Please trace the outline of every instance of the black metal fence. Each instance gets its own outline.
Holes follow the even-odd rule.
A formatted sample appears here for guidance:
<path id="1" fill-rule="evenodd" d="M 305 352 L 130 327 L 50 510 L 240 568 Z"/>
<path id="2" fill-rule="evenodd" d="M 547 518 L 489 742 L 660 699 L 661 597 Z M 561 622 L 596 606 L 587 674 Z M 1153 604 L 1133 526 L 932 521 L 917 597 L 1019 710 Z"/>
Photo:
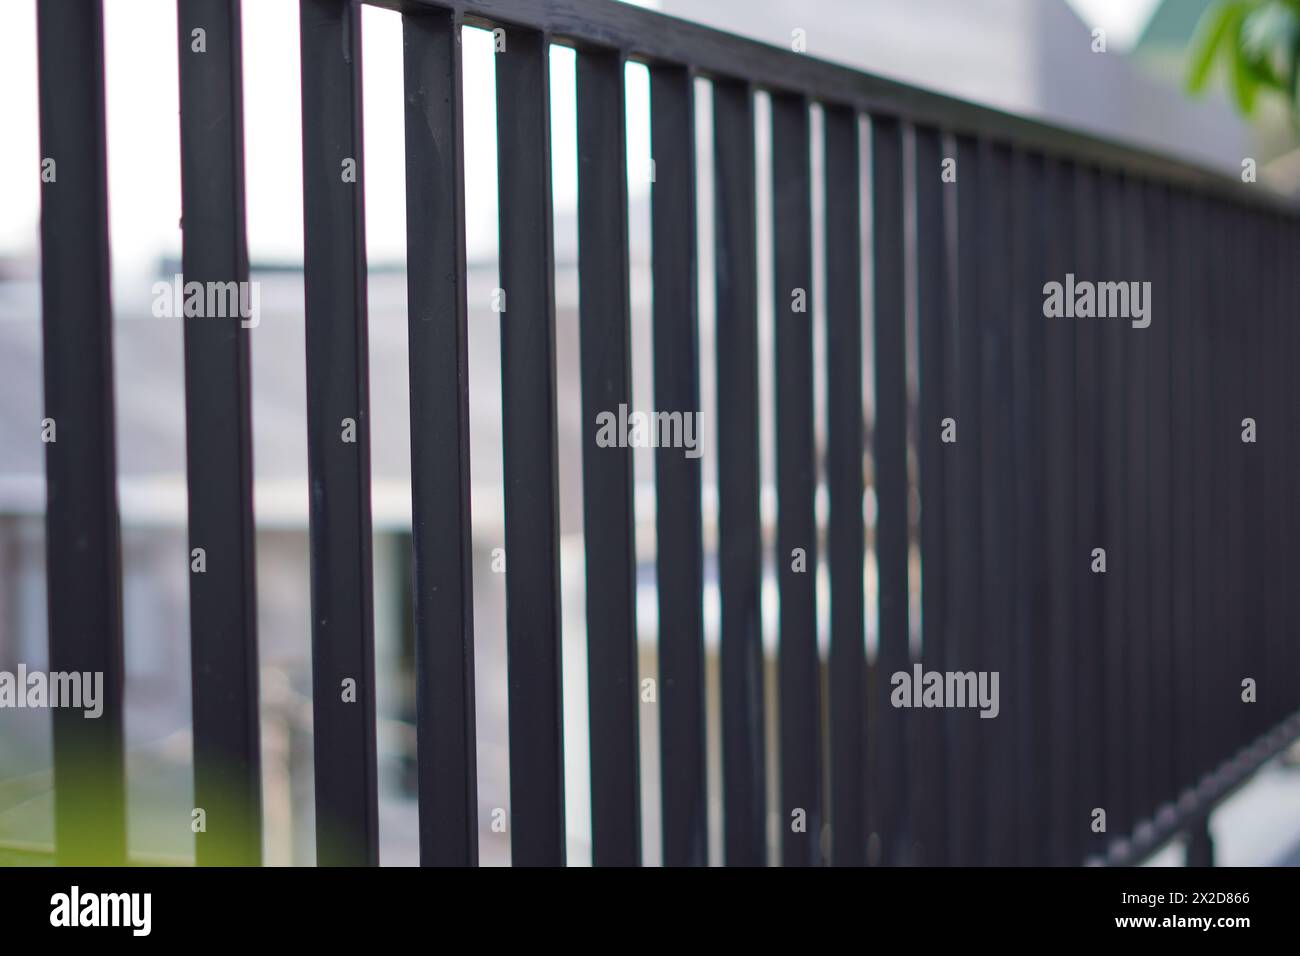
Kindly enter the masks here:
<path id="1" fill-rule="evenodd" d="M 1207 860 L 1206 813 L 1300 730 L 1296 591 L 1287 577 L 1297 558 L 1296 213 L 1265 191 L 1175 160 L 990 110 L 607 0 L 390 0 L 404 21 L 420 851 L 424 863 L 477 862 L 460 26 L 503 28 L 497 60 L 501 282 L 511 307 L 501 326 L 508 615 L 511 847 L 517 865 L 565 862 L 548 47 L 577 47 L 582 404 L 585 421 L 631 399 L 624 63 L 645 61 L 651 76 L 654 402 L 663 410 L 698 410 L 701 362 L 716 362 L 724 848 L 726 864 L 766 864 L 768 819 L 780 821 L 780 863 L 1007 863 L 1135 862 L 1177 832 L 1192 832 L 1194 859 Z M 60 431 L 47 447 L 50 668 L 104 671 L 110 691 L 101 722 L 55 712 L 56 841 L 65 862 L 125 859 L 121 601 L 114 447 L 100 0 L 39 0 L 41 144 L 59 175 L 41 188 L 46 410 Z M 301 0 L 303 151 L 317 854 L 321 865 L 378 862 L 359 5 L 345 0 Z M 223 824 L 196 837 L 199 864 L 261 861 L 248 338 L 240 323 L 185 322 L 190 545 L 206 552 L 206 573 L 191 575 L 195 802 Z M 641 861 L 631 450 L 599 447 L 588 429 L 583 454 L 594 863 Z M 662 448 L 656 460 L 663 862 L 705 864 L 707 837 L 701 463 Z M 239 0 L 178 0 L 185 279 L 245 281 Z M 760 603 L 758 295 L 775 302 L 779 695 L 764 701 Z M 813 290 L 813 188 L 824 188 L 828 529 L 819 554 L 812 314 L 791 311 L 791 290 Z M 998 672 L 1001 712 L 890 706 L 894 673 Z M 1121 318 L 1045 317 L 1045 283 L 1150 281 L 1148 328 Z M 701 355 L 697 335 L 696 150 L 713 155 L 717 355 Z M 758 290 L 755 94 L 770 94 L 774 288 Z M 910 621 L 910 479 L 919 484 L 921 622 Z M 818 657 L 815 566 L 829 561 L 831 638 L 827 678 Z M 914 282 L 920 413 L 909 436 L 907 282 Z M 866 467 L 870 467 L 878 601 L 864 595 Z M 765 711 L 778 712 L 779 798 L 766 800 Z M 872 319 L 865 334 L 859 226 L 870 198 Z M 695 142 L 695 78 L 711 81 L 714 142 Z M 873 423 L 864 428 L 862 336 L 873 336 Z M 825 174 L 810 166 L 810 108 L 821 107 Z M 870 149 L 870 197 L 858 189 L 863 149 Z M 868 614 L 879 620 L 870 662 L 863 635 Z M 355 422 L 356 442 L 338 441 L 342 420 Z M 206 31 L 206 53 L 192 53 L 193 30 Z M 806 572 L 783 558 L 804 548 Z"/>

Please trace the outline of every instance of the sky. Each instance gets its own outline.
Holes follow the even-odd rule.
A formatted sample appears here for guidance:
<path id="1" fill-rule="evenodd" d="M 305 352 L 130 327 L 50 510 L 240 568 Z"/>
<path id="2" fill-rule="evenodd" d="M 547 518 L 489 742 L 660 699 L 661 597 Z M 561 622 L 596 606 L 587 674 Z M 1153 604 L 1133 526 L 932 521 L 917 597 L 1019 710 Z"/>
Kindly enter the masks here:
<path id="1" fill-rule="evenodd" d="M 180 256 L 180 181 L 175 0 L 104 0 L 111 240 L 115 274 L 150 274 L 162 256 Z M 243 3 L 246 183 L 249 248 L 252 262 L 299 262 L 302 254 L 302 195 L 297 0 L 257 0 Z M 368 7 L 362 13 L 367 243 L 371 262 L 403 262 L 405 241 L 401 28 L 398 14 Z M 7 140 L 0 154 L 0 256 L 33 257 L 38 237 L 40 159 L 37 121 L 35 0 L 6 0 L 0 7 L 0 119 Z M 496 238 L 496 171 L 493 54 L 490 34 L 467 29 L 464 42 L 467 242 L 471 255 L 492 254 Z M 577 193 L 574 100 L 574 54 L 566 48 L 552 49 L 552 127 L 554 196 L 557 212 L 574 208 Z M 627 77 L 629 192 L 631 199 L 646 195 L 649 181 L 648 77 L 643 67 L 631 65 Z M 1121 49 L 1133 42 L 1157 0 L 1067 0 L 1088 23 L 1105 26 L 1110 43 Z M 655 0 L 637 0 L 642 6 L 656 6 Z"/>
<path id="2" fill-rule="evenodd" d="M 1107 32 L 1108 46 L 1113 43 L 1117 49 L 1128 49 L 1134 44 L 1160 0 L 1066 0 L 1085 22 L 1093 26 L 1102 26 Z"/>

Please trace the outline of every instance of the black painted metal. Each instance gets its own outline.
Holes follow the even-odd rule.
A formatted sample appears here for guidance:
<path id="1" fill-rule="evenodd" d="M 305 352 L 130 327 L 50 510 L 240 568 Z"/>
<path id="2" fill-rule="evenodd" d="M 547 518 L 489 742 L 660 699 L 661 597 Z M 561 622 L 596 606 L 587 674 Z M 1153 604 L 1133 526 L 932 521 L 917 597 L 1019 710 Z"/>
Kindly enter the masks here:
<path id="1" fill-rule="evenodd" d="M 1044 318 L 1045 450 L 1047 615 L 1045 631 L 1038 638 L 1046 643 L 1048 705 L 1038 716 L 1047 727 L 1047 801 L 1045 809 L 1046 840 L 1042 862 L 1061 866 L 1081 859 L 1086 820 L 1076 804 L 1077 782 L 1082 776 L 1079 722 L 1082 713 L 1079 675 L 1081 640 L 1087 640 L 1076 627 L 1076 598 L 1086 568 L 1085 551 L 1075 527 L 1077 470 L 1075 452 L 1075 321 L 1065 317 Z M 1077 166 L 1049 160 L 1045 169 L 1046 271 L 1043 282 L 1059 281 L 1079 266 L 1074 196 Z"/>
<path id="2" fill-rule="evenodd" d="M 1169 407 L 1171 415 L 1170 460 L 1171 489 L 1170 570 L 1172 601 L 1171 631 L 1176 643 L 1171 684 L 1174 694 L 1172 718 L 1175 728 L 1175 793 L 1198 775 L 1198 750 L 1204 741 L 1198 731 L 1200 649 L 1196 640 L 1195 605 L 1195 531 L 1194 490 L 1196 479 L 1195 436 L 1197 431 L 1193 412 L 1196 390 L 1192 361 L 1195 338 L 1194 318 L 1199 292 L 1193 260 L 1196 224 L 1192 197 L 1180 190 L 1173 190 L 1170 203 L 1168 279 L 1172 290 L 1171 313 L 1165 332 L 1169 366 Z"/>
<path id="3" fill-rule="evenodd" d="M 126 804 L 124 748 L 124 675 L 120 552 L 114 436 L 114 406 L 105 134 L 103 26 L 100 0 L 43 0 L 37 7 L 42 172 L 41 271 L 44 396 L 46 491 L 45 535 L 50 671 L 102 673 L 103 713 L 89 721 L 77 709 L 53 710 L 54 832 L 58 862 L 63 865 L 122 865 L 126 855 Z"/>
<path id="4" fill-rule="evenodd" d="M 375 865 L 378 861 L 377 777 L 375 718 L 366 287 L 361 100 L 360 9 L 344 0 L 303 0 L 301 7 L 303 162 L 305 236 L 304 259 L 312 604 L 313 696 L 317 861 L 320 865 Z"/>
<path id="5" fill-rule="evenodd" d="M 512 860 L 519 865 L 558 865 L 565 861 L 565 838 L 558 529 L 553 226 L 552 219 L 548 43 L 541 33 L 512 29 L 505 35 L 506 49 L 496 55 L 498 162 L 500 215 L 500 276 L 505 298 L 501 321 L 503 415 Z"/>
<path id="6" fill-rule="evenodd" d="M 1294 311 L 1290 308 L 1287 278 L 1273 284 L 1270 319 L 1264 350 L 1271 378 L 1264 400 L 1271 410 L 1272 432 L 1268 455 L 1263 467 L 1265 475 L 1264 522 L 1270 550 L 1264 565 L 1269 577 L 1271 595 L 1268 618 L 1269 637 L 1266 664 L 1274 694 L 1265 722 L 1270 727 L 1286 716 L 1288 702 L 1284 690 L 1294 672 L 1290 665 L 1292 644 L 1286 611 L 1290 590 L 1287 580 L 1289 542 L 1286 515 L 1290 504 L 1288 492 L 1290 471 L 1287 462 L 1289 429 L 1296 415 L 1295 406 L 1288 403 L 1286 390 L 1292 377 L 1288 372 L 1289 353 L 1286 338 Z M 1267 256 L 1271 256 L 1277 276 L 1288 276 L 1288 221 L 1276 212 L 1269 215 L 1269 233 L 1265 243 Z"/>
<path id="7" fill-rule="evenodd" d="M 976 140 L 961 136 L 956 141 L 957 239 L 956 329 L 955 358 L 957 386 L 953 415 L 957 439 L 954 446 L 953 555 L 955 560 L 952 612 L 955 620 L 947 650 L 950 669 L 957 671 L 982 670 L 982 579 L 980 486 L 981 398 L 980 387 L 982 363 L 979 330 L 980 266 L 977 252 L 982 243 L 979 214 L 979 189 L 982 157 Z M 980 769 L 985 750 L 977 722 L 965 718 L 970 714 L 959 712 L 951 715 L 949 804 L 951 823 L 951 863 L 958 865 L 974 865 L 985 859 L 986 830 L 984 782 Z"/>
<path id="8" fill-rule="evenodd" d="M 256 317 L 236 314 L 190 316 L 184 320 L 190 567 L 191 664 L 194 749 L 194 806 L 205 810 L 205 827 L 196 834 L 196 860 L 201 865 L 259 865 L 261 860 L 261 794 L 250 396 L 249 334 Z M 249 279 L 244 217 L 240 3 L 226 0 L 180 0 L 178 18 L 184 278 L 187 283 L 247 283 Z M 205 45 L 196 51 L 192 31 L 204 30 Z"/>
<path id="9" fill-rule="evenodd" d="M 1216 380 L 1209 341 L 1209 323 L 1215 300 L 1217 249 L 1222 234 L 1211 202 L 1199 197 L 1195 201 L 1193 227 L 1189 232 L 1195 245 L 1189 280 L 1193 283 L 1192 312 L 1192 410 L 1190 429 L 1194 444 L 1194 468 L 1188 476 L 1193 487 L 1192 508 L 1193 527 L 1194 583 L 1189 595 L 1193 604 L 1194 644 L 1198 661 L 1197 701 L 1201 704 L 1195 710 L 1195 728 L 1198 742 L 1193 780 L 1197 780 L 1212 770 L 1217 712 L 1213 704 L 1218 665 L 1214 657 L 1215 629 L 1212 618 L 1217 543 L 1211 539 L 1210 522 L 1218 500 L 1215 496 L 1213 462 L 1218 456 L 1214 442 L 1218 432 L 1215 421 Z"/>
<path id="10" fill-rule="evenodd" d="M 1288 412 L 1280 423 L 1283 440 L 1285 464 L 1283 476 L 1295 475 L 1300 467 L 1300 387 L 1295 374 L 1288 372 L 1282 375 L 1283 406 Z M 1284 276 L 1284 312 L 1282 353 L 1284 370 L 1293 370 L 1300 359 L 1300 324 L 1294 318 L 1300 310 L 1300 270 L 1281 268 L 1278 274 Z M 1285 528 L 1282 568 L 1293 568 L 1300 562 L 1300 502 L 1292 492 L 1288 477 L 1281 493 L 1283 513 L 1281 523 Z M 1291 636 L 1300 631 L 1300 589 L 1288 586 L 1284 588 L 1285 599 L 1283 632 Z M 1279 246 L 1279 255 L 1284 265 L 1291 263 L 1300 252 L 1300 229 L 1295 221 L 1288 217 L 1283 228 L 1283 238 Z M 1287 643 L 1282 679 L 1293 686 L 1300 685 L 1300 645 L 1292 638 Z"/>
<path id="11" fill-rule="evenodd" d="M 852 106 L 860 112 L 900 117 L 974 138 L 981 137 L 1059 157 L 1110 165 L 1198 188 L 1248 204 L 1296 206 L 1281 197 L 1187 161 L 1095 135 L 1034 120 L 821 60 L 813 55 L 771 45 L 628 4 L 597 0 L 364 0 L 372 5 L 401 10 L 413 4 L 462 11 L 466 22 L 478 26 L 512 25 L 542 32 L 556 40 L 580 48 L 587 46 L 620 49 L 628 58 L 649 63 L 688 65 L 700 74 L 720 80 L 738 80 L 774 92 L 798 93 L 825 103 Z"/>
<path id="12" fill-rule="evenodd" d="M 1000 695 L 999 721 L 1010 722 L 1013 748 L 1014 827 L 1010 857 L 1020 864 L 1045 864 L 1051 835 L 1046 821 L 1052 805 L 1047 764 L 1051 722 L 1043 717 L 1052 707 L 1050 692 L 1047 602 L 1049 592 L 1046 496 L 1048 488 L 1044 425 L 1046 414 L 1045 352 L 1046 322 L 1042 308 L 1047 259 L 1046 189 L 1044 163 L 1040 156 L 1018 153 L 1013 157 L 1010 322 L 1012 490 L 1017 518 L 1014 528 L 1014 580 L 1007 676 L 1022 692 Z"/>
<path id="13" fill-rule="evenodd" d="M 1253 653 L 1260 636 L 1257 610 L 1266 590 L 1251 583 L 1259 580 L 1252 571 L 1257 549 L 1248 543 L 1252 535 L 1250 506 L 1246 499 L 1252 462 L 1259 454 L 1259 443 L 1245 440 L 1247 418 L 1254 419 L 1258 426 L 1259 413 L 1251 408 L 1249 377 L 1245 365 L 1247 352 L 1257 340 L 1261 314 L 1260 283 L 1246 280 L 1253 263 L 1261 261 L 1253 212 L 1235 207 L 1231 212 L 1236 240 L 1231 250 L 1229 287 L 1232 305 L 1217 316 L 1222 324 L 1223 355 L 1227 360 L 1230 388 L 1224 410 L 1227 421 L 1223 436 L 1228 442 L 1228 497 L 1226 511 L 1227 560 L 1224 627 L 1219 633 L 1226 655 L 1225 675 L 1233 693 L 1224 692 L 1224 757 L 1229 757 L 1243 739 L 1251 735 L 1251 723 L 1258 706 L 1257 685 L 1255 702 L 1246 703 L 1243 683 L 1248 680 L 1258 683 L 1260 674 L 1252 666 Z"/>
<path id="14" fill-rule="evenodd" d="M 403 18 L 407 213 L 408 336 L 410 355 L 414 618 L 420 857 L 424 865 L 475 865 L 478 861 L 471 513 L 470 508 L 470 452 L 461 49 L 459 23 L 451 13 L 412 13 Z"/>
<path id="15" fill-rule="evenodd" d="M 872 451 L 877 506 L 876 555 L 879 579 L 878 648 L 875 670 L 875 753 L 871 807 L 875 832 L 880 840 L 882 863 L 904 863 L 907 850 L 907 798 L 906 727 L 904 713 L 889 705 L 892 675 L 910 667 L 908 619 L 908 542 L 904 282 L 903 145 L 901 124 L 890 116 L 871 118 L 875 383 L 875 422 Z"/>
<path id="16" fill-rule="evenodd" d="M 1115 542 L 1125 555 L 1119 571 L 1124 575 L 1125 597 L 1123 631 L 1126 683 L 1127 763 L 1119 772 L 1129 786 L 1129 808 L 1134 822 L 1154 813 L 1155 801 L 1149 794 L 1153 756 L 1150 733 L 1154 722 L 1150 610 L 1148 460 L 1151 440 L 1148 355 L 1152 338 L 1149 328 L 1136 330 L 1131 319 L 1122 316 L 1103 320 L 1114 326 L 1123 348 L 1121 371 L 1125 389 L 1124 430 L 1111 432 L 1114 444 L 1123 433 L 1125 444 L 1124 481 L 1125 534 Z M 1122 193 L 1123 234 L 1119 249 L 1123 265 L 1107 273 L 1117 280 L 1149 282 L 1151 263 L 1144 237 L 1146 223 L 1143 182 L 1128 180 Z"/>
<path id="17" fill-rule="evenodd" d="M 1101 519 L 1101 447 L 1103 443 L 1099 378 L 1100 358 L 1100 327 L 1098 323 L 1066 319 L 1073 328 L 1075 363 L 1074 369 L 1075 439 L 1074 447 L 1076 520 L 1069 569 L 1075 577 L 1075 652 L 1078 700 L 1076 731 L 1079 747 L 1069 821 L 1085 857 L 1103 853 L 1108 839 L 1096 814 L 1106 810 L 1103 737 L 1103 649 L 1100 638 L 1105 576 L 1092 570 L 1096 563 L 1095 548 L 1104 547 Z M 1073 189 L 1075 254 L 1071 260 L 1078 278 L 1094 277 L 1100 273 L 1100 231 L 1097 171 L 1091 167 L 1075 166 Z"/>
<path id="18" fill-rule="evenodd" d="M 1130 343 L 1129 330 L 1120 319 L 1095 319 L 1100 369 L 1098 382 L 1101 430 L 1098 448 L 1102 471 L 1100 488 L 1101 526 L 1095 547 L 1105 550 L 1105 571 L 1096 575 L 1101 591 L 1100 647 L 1103 669 L 1103 703 L 1102 710 L 1104 787 L 1107 834 L 1126 833 L 1134 822 L 1129 757 L 1133 743 L 1129 727 L 1131 716 L 1127 704 L 1133 679 L 1128 653 L 1125 602 L 1128 590 L 1128 577 L 1136 563 L 1127 539 L 1128 520 L 1135 511 L 1127 493 L 1127 434 L 1132 425 L 1124 369 Z M 1124 274 L 1128 260 L 1125 181 L 1117 175 L 1104 170 L 1099 180 L 1100 248 L 1099 267 L 1093 274 L 1099 277 Z"/>
<path id="19" fill-rule="evenodd" d="M 1286 684 L 1278 682 L 1276 675 L 1286 674 L 1285 654 L 1288 641 L 1282 611 L 1287 587 L 1284 560 L 1285 538 L 1283 534 L 1284 490 L 1283 483 L 1288 473 L 1284 471 L 1283 451 L 1287 417 L 1292 414 L 1285 402 L 1281 387 L 1286 375 L 1281 334 L 1285 318 L 1282 280 L 1267 284 L 1267 310 L 1262 321 L 1262 340 L 1256 352 L 1262 377 L 1256 397 L 1257 406 L 1269 420 L 1270 434 L 1257 467 L 1256 492 L 1250 500 L 1255 508 L 1259 551 L 1258 578 L 1266 583 L 1267 593 L 1263 619 L 1262 647 L 1259 656 L 1258 672 L 1267 676 L 1259 681 L 1270 688 L 1262 696 L 1256 727 L 1262 730 L 1274 725 L 1286 715 L 1285 698 L 1279 691 Z M 1274 212 L 1261 213 L 1263 232 L 1260 261 L 1272 263 L 1277 276 L 1286 274 L 1282 243 L 1283 220 Z"/>
<path id="20" fill-rule="evenodd" d="M 945 441 L 945 425 L 955 406 L 955 329 L 947 230 L 950 220 L 944 201 L 955 185 L 944 180 L 943 145 L 939 131 L 921 126 L 914 130 L 914 172 L 916 212 L 917 320 L 919 372 L 919 435 L 922 626 L 921 661 L 926 671 L 946 671 L 950 654 L 950 635 L 955 624 L 950 597 L 955 574 L 952 559 L 951 494 L 955 480 L 952 441 Z M 915 772 L 917 862 L 928 865 L 943 864 L 949 861 L 948 781 L 949 713 L 940 710 L 922 715 L 921 744 Z"/>
<path id="21" fill-rule="evenodd" d="M 656 522 L 659 635 L 659 696 L 663 839 L 663 859 L 666 866 L 707 864 L 707 799 L 701 458 L 674 447 L 656 450 Z M 655 406 L 658 410 L 687 416 L 701 413 L 696 234 L 695 83 L 690 71 L 669 65 L 651 68 L 651 139 L 655 174 L 652 189 L 653 329 Z"/>
<path id="22" fill-rule="evenodd" d="M 1011 576 L 994 570 L 1013 567 L 1015 533 L 1027 502 L 1014 502 L 1012 406 L 1013 374 L 1010 335 L 1011 285 L 1008 270 L 997 263 L 1010 251 L 1012 172 L 1010 150 L 985 142 L 979 173 L 979 213 L 984 240 L 969 250 L 976 255 L 981 275 L 977 307 L 981 402 L 979 465 L 981 474 L 982 542 L 981 560 L 985 569 L 982 600 L 982 645 L 977 671 L 997 672 L 1004 678 L 1012 674 L 1012 615 L 1013 587 Z M 977 721 L 975 730 L 984 744 L 981 777 L 986 794 L 985 825 L 987 852 L 984 862 L 1004 866 L 1015 862 L 1016 827 L 1022 823 L 1005 809 L 1015 805 L 1015 747 L 1013 718 L 1001 714 L 995 719 L 966 716 Z"/>
<path id="23" fill-rule="evenodd" d="M 1147 431 L 1148 605 L 1148 670 L 1146 707 L 1151 718 L 1147 760 L 1147 787 L 1143 802 L 1144 813 L 1152 815 L 1161 801 L 1177 793 L 1179 780 L 1175 762 L 1181 729 L 1175 716 L 1174 694 L 1183 676 L 1183 664 L 1171 626 L 1175 595 L 1171 586 L 1174 561 L 1171 546 L 1175 493 L 1172 467 L 1173 418 L 1171 396 L 1170 344 L 1174 323 L 1180 319 L 1179 301 L 1182 293 L 1169 278 L 1171 192 L 1153 182 L 1144 188 L 1146 270 L 1140 278 L 1151 283 L 1153 309 L 1158 300 L 1165 321 L 1155 322 L 1143 331 L 1146 359 L 1145 382 L 1148 414 Z"/>
<path id="24" fill-rule="evenodd" d="M 1207 307 L 1203 316 L 1202 348 L 1207 370 L 1207 402 L 1202 420 L 1209 426 L 1204 435 L 1209 495 L 1204 513 L 1205 535 L 1202 585 L 1209 597 L 1205 636 L 1207 672 L 1203 695 L 1208 719 L 1204 773 L 1210 773 L 1227 754 L 1229 704 L 1227 700 L 1236 682 L 1226 667 L 1228 641 L 1240 635 L 1229 635 L 1225 593 L 1233 571 L 1225 568 L 1229 548 L 1227 523 L 1230 465 L 1237 451 L 1231 443 L 1239 440 L 1233 425 L 1232 377 L 1225 325 L 1240 306 L 1232 281 L 1239 238 L 1234 232 L 1232 208 L 1214 199 L 1209 202 L 1209 246 L 1204 259 L 1211 278 Z"/>
<path id="25" fill-rule="evenodd" d="M 1209 829 L 1208 816 L 1203 816 L 1193 824 L 1189 831 L 1189 838 L 1186 850 L 1185 865 L 1191 867 L 1208 867 L 1214 865 L 1214 845 Z"/>
<path id="26" fill-rule="evenodd" d="M 815 865 L 821 862 L 822 812 L 820 669 L 816 628 L 816 576 L 818 544 L 814 508 L 816 477 L 813 443 L 813 353 L 811 170 L 808 102 L 800 96 L 772 96 L 771 105 L 774 271 L 777 528 L 777 574 L 780 591 L 779 639 L 780 815 L 782 823 L 783 865 Z"/>
<path id="27" fill-rule="evenodd" d="M 764 736 L 764 665 L 760 607 L 761 543 L 759 505 L 759 449 L 757 339 L 756 182 L 753 95 L 748 83 L 717 80 L 713 85 L 716 273 L 717 409 L 719 584 L 721 603 L 721 676 L 725 863 L 732 865 L 763 865 L 767 858 Z"/>
<path id="28" fill-rule="evenodd" d="M 831 628 L 829 694 L 831 863 L 842 866 L 860 866 L 866 863 L 866 758 L 867 754 L 864 562 L 865 527 L 863 517 L 864 465 L 860 187 L 860 157 L 858 117 L 852 110 L 837 108 L 824 111 L 827 306 L 827 480 L 829 499 L 830 624 Z"/>
<path id="29" fill-rule="evenodd" d="M 577 57 L 577 103 L 580 318 L 583 433 L 583 472 L 589 708 L 590 715 L 593 861 L 596 865 L 638 865 L 641 859 L 638 741 L 632 448 L 599 445 L 597 423 L 603 415 L 620 421 L 620 407 L 632 408 L 624 74 L 624 59 L 614 52 L 580 51 Z"/>

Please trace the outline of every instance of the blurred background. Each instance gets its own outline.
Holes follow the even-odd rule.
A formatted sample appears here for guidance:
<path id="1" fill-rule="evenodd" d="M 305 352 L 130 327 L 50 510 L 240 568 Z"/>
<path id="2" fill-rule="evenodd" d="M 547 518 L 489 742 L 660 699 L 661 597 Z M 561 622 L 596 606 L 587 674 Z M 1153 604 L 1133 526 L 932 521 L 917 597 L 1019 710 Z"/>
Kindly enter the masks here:
<path id="1" fill-rule="evenodd" d="M 171 0 L 104 0 L 119 493 L 123 528 L 130 850 L 136 859 L 183 863 L 193 859 L 182 325 L 152 317 L 152 284 L 181 271 L 176 6 Z M 1199 26 L 1212 0 L 646 0 L 641 5 L 788 47 L 794 29 L 806 32 L 808 54 L 1110 138 L 1140 144 L 1237 175 L 1245 156 L 1257 160 L 1259 179 L 1286 193 L 1300 190 L 1300 150 L 1286 97 L 1243 102 L 1241 85 L 1216 82 L 1221 47 L 1198 99 L 1184 91 L 1198 54 L 1209 48 Z M 243 0 L 247 228 L 253 279 L 261 288 L 261 324 L 251 332 L 266 860 L 270 865 L 314 862 L 302 249 L 300 94 L 296 0 Z M 417 863 L 401 23 L 397 13 L 363 9 L 366 239 L 368 254 L 381 860 L 388 865 Z M 9 2 L 0 7 L 0 670 L 45 669 L 46 662 L 35 3 Z M 508 834 L 490 831 L 493 809 L 509 809 L 504 581 L 493 550 L 503 547 L 498 314 L 490 307 L 497 286 L 494 63 L 491 34 L 468 28 L 463 34 L 480 843 L 483 864 L 510 861 Z M 570 863 L 590 861 L 579 393 L 578 383 L 576 173 L 573 51 L 555 47 L 551 55 L 567 795 Z M 48 711 L 0 710 L 0 864 L 7 853 L 52 846 L 52 773 Z M 1300 862 L 1300 768 L 1282 758 L 1227 804 L 1214 818 L 1220 862 Z M 764 631 L 768 652 L 769 720 L 774 716 L 776 592 L 769 163 L 765 97 L 758 98 L 760 369 L 765 531 Z M 627 68 L 635 408 L 651 408 L 648 72 L 636 63 Z M 712 861 L 721 862 L 714 406 L 711 366 L 702 367 L 708 690 Z M 635 450 L 641 677 L 656 677 L 653 451 Z M 644 859 L 659 862 L 657 714 L 653 702 L 641 704 Z M 700 276 L 712 274 L 712 167 L 699 163 Z M 712 284 L 701 281 L 701 355 L 711 355 Z M 709 84 L 699 81 L 698 140 L 704 159 L 710 139 Z M 825 457 L 824 361 L 817 360 L 817 457 Z M 912 630 L 919 641 L 920 597 L 913 493 Z M 874 653 L 875 572 L 869 549 L 866 576 L 869 656 Z M 825 562 L 819 568 L 820 641 L 829 646 Z M 822 296 L 813 294 L 818 354 L 824 354 Z M 873 527 L 870 462 L 866 462 L 868 547 Z M 820 164 L 820 115 L 814 112 L 814 164 Z M 818 489 L 818 526 L 826 528 L 826 491 Z M 872 381 L 862 399 L 870 438 Z M 814 235 L 820 236 L 821 196 L 814 200 Z M 915 421 L 915 354 L 909 355 Z"/>

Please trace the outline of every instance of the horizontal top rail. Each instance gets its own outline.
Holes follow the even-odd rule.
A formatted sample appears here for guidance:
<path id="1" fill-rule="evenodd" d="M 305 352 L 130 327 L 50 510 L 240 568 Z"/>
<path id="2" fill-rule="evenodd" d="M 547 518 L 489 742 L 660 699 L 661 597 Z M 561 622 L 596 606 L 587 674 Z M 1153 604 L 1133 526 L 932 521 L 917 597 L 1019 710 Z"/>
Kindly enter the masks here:
<path id="1" fill-rule="evenodd" d="M 1014 114 L 880 76 L 615 0 L 362 0 L 372 5 L 409 13 L 424 8 L 454 10 L 466 25 L 479 27 L 512 26 L 541 31 L 553 41 L 579 48 L 614 48 L 638 62 L 681 64 L 704 76 L 745 80 L 764 90 L 801 93 L 825 103 L 849 106 L 876 115 L 892 115 L 916 124 L 931 126 L 954 134 L 984 137 L 1012 146 L 1102 166 L 1239 201 L 1294 212 L 1300 204 L 1260 183 L 1247 184 L 1222 172 L 1150 148 Z"/>

